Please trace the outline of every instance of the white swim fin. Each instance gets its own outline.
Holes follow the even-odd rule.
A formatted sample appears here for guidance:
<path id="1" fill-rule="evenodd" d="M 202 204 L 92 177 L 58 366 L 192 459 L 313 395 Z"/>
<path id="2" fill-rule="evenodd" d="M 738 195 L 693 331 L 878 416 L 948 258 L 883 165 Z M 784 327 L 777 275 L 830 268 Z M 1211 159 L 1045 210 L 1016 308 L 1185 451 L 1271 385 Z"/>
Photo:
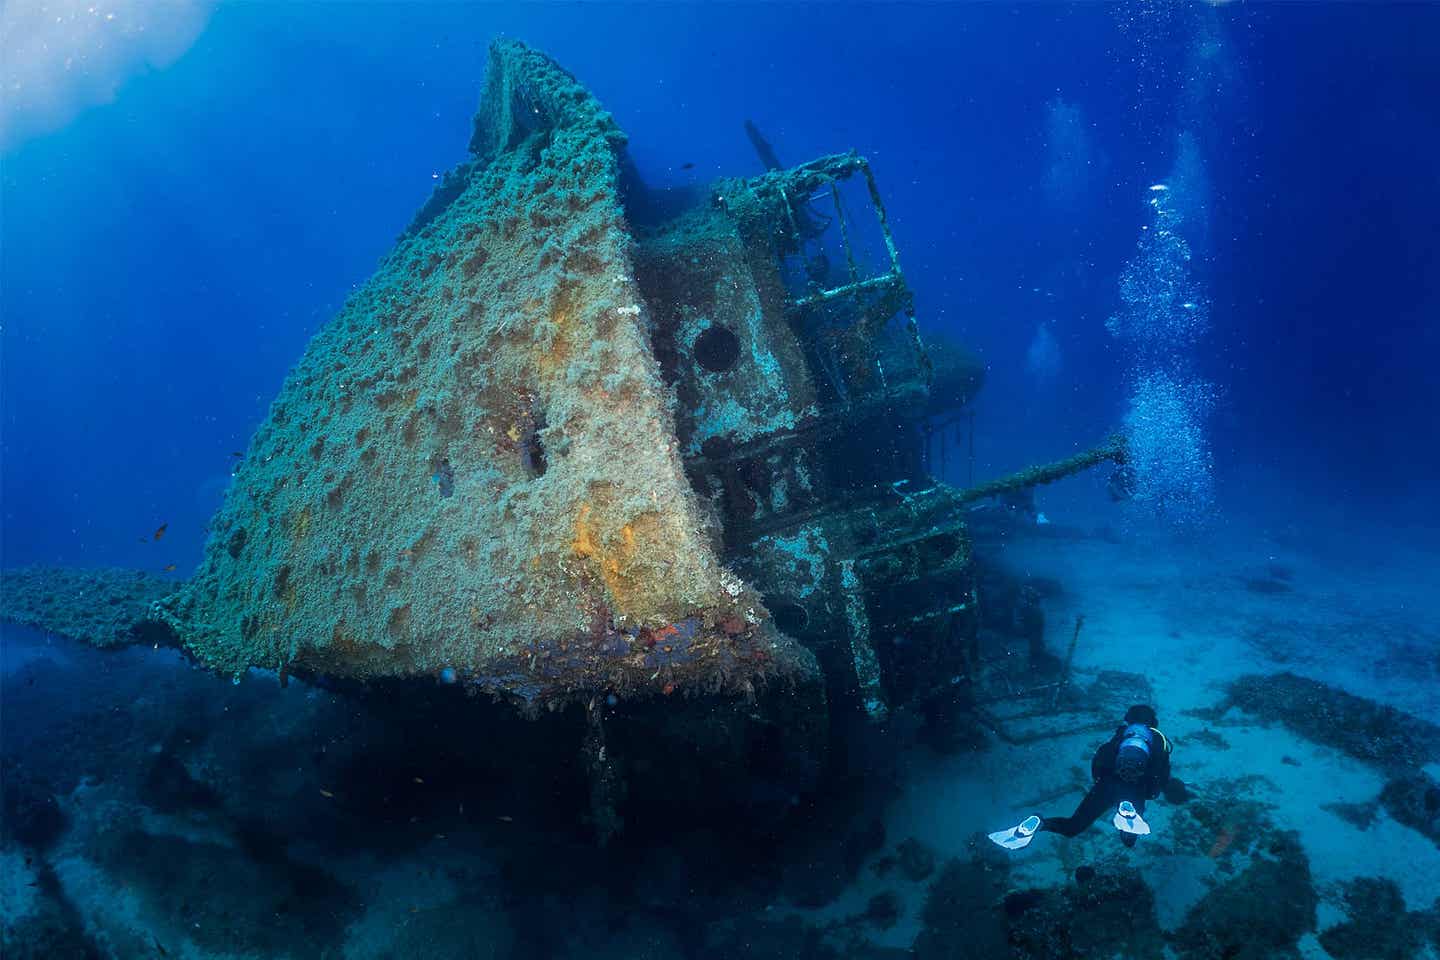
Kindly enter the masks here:
<path id="1" fill-rule="evenodd" d="M 1114 826 L 1122 832 L 1142 836 L 1150 834 L 1151 830 L 1147 822 L 1142 818 L 1132 802 L 1127 800 L 1121 802 L 1113 819 Z"/>
<path id="2" fill-rule="evenodd" d="M 1003 848 L 1014 850 L 1023 848 L 1029 844 L 1041 825 L 1041 817 L 1032 815 L 1013 828 L 996 832 L 989 834 L 989 839 Z"/>

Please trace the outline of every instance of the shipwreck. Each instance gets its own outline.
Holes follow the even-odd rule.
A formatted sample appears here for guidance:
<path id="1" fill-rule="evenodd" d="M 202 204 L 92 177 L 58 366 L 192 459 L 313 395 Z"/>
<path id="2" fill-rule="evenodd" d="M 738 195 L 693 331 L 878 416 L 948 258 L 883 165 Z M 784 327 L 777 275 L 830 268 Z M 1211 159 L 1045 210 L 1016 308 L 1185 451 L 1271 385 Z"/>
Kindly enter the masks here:
<path id="1" fill-rule="evenodd" d="M 253 437 L 192 576 L 179 585 L 124 571 L 15 571 L 7 575 L 3 615 L 101 644 L 137 642 L 178 644 L 205 666 L 237 678 L 252 668 L 363 685 L 423 682 L 491 696 L 528 712 L 574 710 L 601 810 L 623 793 L 625 756 L 662 747 L 625 729 L 660 718 L 717 764 L 744 763 L 757 742 L 785 755 L 784 774 L 803 789 L 855 724 L 881 724 L 898 709 L 932 717 L 981 703 L 980 596 L 966 507 L 1125 456 L 1120 441 L 980 487 L 960 489 L 933 477 L 932 436 L 965 413 L 983 378 L 982 367 L 957 344 L 924 340 L 875 174 L 864 157 L 843 152 L 784 169 L 752 128 L 768 172 L 683 191 L 647 188 L 628 158 L 624 131 L 574 76 L 521 42 L 494 42 L 470 146 L 371 277 L 308 346 Z M 80 577 L 96 619 L 54 600 Z"/>

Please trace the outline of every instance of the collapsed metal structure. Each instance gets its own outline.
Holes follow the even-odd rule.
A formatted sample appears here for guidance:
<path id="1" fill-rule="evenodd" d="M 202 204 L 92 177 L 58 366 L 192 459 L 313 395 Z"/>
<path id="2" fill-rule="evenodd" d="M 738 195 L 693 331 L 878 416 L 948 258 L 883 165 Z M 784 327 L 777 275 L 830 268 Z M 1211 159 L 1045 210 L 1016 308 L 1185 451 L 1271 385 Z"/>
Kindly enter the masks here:
<path id="1" fill-rule="evenodd" d="M 780 686 L 792 696 L 775 714 L 852 712 L 879 719 L 896 707 L 948 702 L 977 669 L 977 597 L 965 505 L 1124 457 L 1119 443 L 967 491 L 934 480 L 928 471 L 929 423 L 965 408 L 982 382 L 981 367 L 953 344 L 925 345 L 876 180 L 865 158 L 846 152 L 749 178 L 725 179 L 667 209 L 633 172 L 621 130 L 587 90 L 551 60 L 513 40 L 494 43 L 469 157 L 448 175 L 371 279 L 307 348 L 253 439 L 194 576 L 143 619 L 146 639 L 161 625 L 207 666 L 234 674 L 250 668 L 361 679 L 447 676 L 531 708 L 586 704 L 593 740 L 602 736 L 595 698 L 626 702 L 724 692 L 753 698 Z"/>

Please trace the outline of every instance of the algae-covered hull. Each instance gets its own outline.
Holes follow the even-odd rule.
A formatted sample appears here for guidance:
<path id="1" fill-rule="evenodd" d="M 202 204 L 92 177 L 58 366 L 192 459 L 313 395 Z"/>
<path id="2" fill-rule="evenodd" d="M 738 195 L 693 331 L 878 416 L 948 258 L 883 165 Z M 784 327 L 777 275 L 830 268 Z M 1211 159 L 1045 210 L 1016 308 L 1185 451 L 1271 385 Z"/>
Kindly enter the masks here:
<path id="1" fill-rule="evenodd" d="M 631 241 L 618 193 L 623 134 L 591 95 L 553 62 L 515 42 L 495 43 L 468 161 L 450 173 L 421 215 L 334 321 L 315 337 L 270 410 L 218 515 L 198 573 L 169 605 L 171 622 L 203 662 L 229 672 L 256 666 L 355 677 L 431 675 L 453 669 L 461 679 L 534 701 L 601 689 L 735 687 L 773 673 L 804 674 L 814 669 L 808 652 L 772 629 L 758 594 L 723 566 L 683 467 L 667 393 L 647 337 L 649 310 L 634 280 Z"/>
<path id="2" fill-rule="evenodd" d="M 883 717 L 898 704 L 952 710 L 976 669 L 977 594 L 964 508 L 973 500 L 1044 482 L 1124 454 L 1116 444 L 964 492 L 933 480 L 927 459 L 932 433 L 950 430 L 984 379 L 980 364 L 956 344 L 924 345 L 876 180 L 865 158 L 843 152 L 783 170 L 755 128 L 749 129 L 769 172 L 675 192 L 648 190 L 627 156 L 625 135 L 590 93 L 551 60 L 512 40 L 493 43 L 468 158 L 448 174 L 375 273 L 309 345 L 250 443 L 193 577 L 130 624 L 102 624 L 103 643 L 171 636 L 209 667 L 236 675 L 251 667 L 348 679 L 442 677 L 534 707 L 706 692 L 748 694 L 781 679 L 807 704 Z M 91 638 L 88 616 L 62 617 L 42 596 L 66 572 L 9 577 L 0 615 Z M 136 585 L 121 572 L 112 578 L 122 610 L 132 608 Z"/>

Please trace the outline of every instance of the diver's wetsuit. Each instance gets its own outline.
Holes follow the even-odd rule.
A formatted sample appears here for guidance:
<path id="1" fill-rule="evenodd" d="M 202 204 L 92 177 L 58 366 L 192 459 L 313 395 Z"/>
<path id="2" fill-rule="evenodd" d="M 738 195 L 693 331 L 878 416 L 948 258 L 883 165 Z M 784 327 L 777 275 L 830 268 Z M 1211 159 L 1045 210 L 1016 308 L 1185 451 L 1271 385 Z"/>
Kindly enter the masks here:
<path id="1" fill-rule="evenodd" d="M 1122 725 L 1111 739 L 1097 749 L 1092 759 L 1092 773 L 1095 783 L 1070 817 L 1043 817 L 1040 829 L 1072 838 L 1086 829 L 1103 814 L 1116 810 L 1122 801 L 1129 799 L 1143 817 L 1146 801 L 1157 797 L 1170 779 L 1170 744 L 1163 734 L 1152 728 L 1153 740 L 1144 775 L 1138 781 L 1126 782 L 1115 773 L 1117 754 L 1127 728 Z M 1126 845 L 1134 845 L 1136 836 L 1126 833 L 1122 838 Z"/>

